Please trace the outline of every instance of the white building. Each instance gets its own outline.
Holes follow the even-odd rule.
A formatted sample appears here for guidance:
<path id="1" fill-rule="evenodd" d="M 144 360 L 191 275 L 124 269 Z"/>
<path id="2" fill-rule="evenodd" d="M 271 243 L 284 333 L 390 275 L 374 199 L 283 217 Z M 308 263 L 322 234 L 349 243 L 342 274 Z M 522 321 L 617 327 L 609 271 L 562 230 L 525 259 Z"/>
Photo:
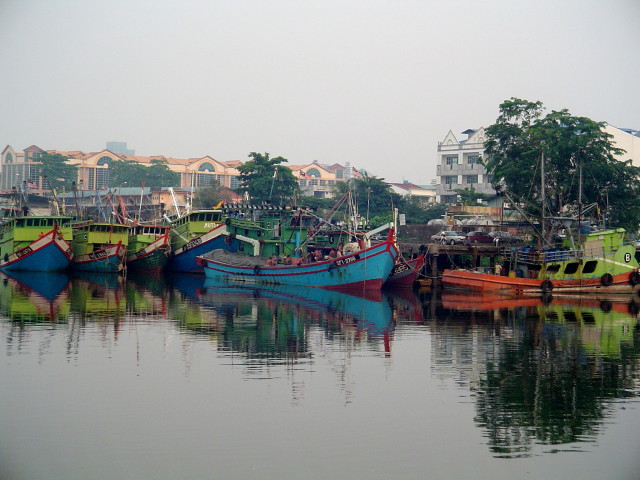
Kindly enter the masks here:
<path id="1" fill-rule="evenodd" d="M 435 190 L 429 186 L 419 186 L 406 181 L 402 183 L 389 183 L 392 191 L 404 197 L 412 197 L 417 199 L 426 205 L 435 202 Z"/>
<path id="2" fill-rule="evenodd" d="M 637 167 L 640 167 L 640 132 L 636 130 L 618 128 L 608 124 L 604 126 L 604 131 L 612 136 L 612 142 L 615 147 L 625 150 L 625 153 L 615 158 L 621 161 L 632 160 L 632 164 Z"/>
<path id="3" fill-rule="evenodd" d="M 460 142 L 450 130 L 443 141 L 438 143 L 437 153 L 438 157 L 437 173 L 438 181 L 436 192 L 436 201 L 451 204 L 456 203 L 457 197 L 456 190 L 462 190 L 466 188 L 472 188 L 479 193 L 490 194 L 496 194 L 489 180 L 485 168 L 480 163 L 484 150 L 485 133 L 483 127 L 476 130 L 469 129 L 461 133 L 468 136 Z"/>

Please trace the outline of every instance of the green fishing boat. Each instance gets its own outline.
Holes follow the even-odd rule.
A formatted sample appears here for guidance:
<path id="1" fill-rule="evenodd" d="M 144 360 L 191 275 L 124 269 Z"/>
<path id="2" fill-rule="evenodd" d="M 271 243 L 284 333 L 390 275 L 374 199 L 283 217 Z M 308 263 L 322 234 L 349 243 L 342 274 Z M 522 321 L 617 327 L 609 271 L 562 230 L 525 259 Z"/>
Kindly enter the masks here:
<path id="1" fill-rule="evenodd" d="M 167 225 L 134 225 L 130 227 L 126 261 L 127 268 L 131 270 L 153 272 L 157 273 L 163 270 L 167 264 L 171 255 L 170 236 L 171 227 Z"/>
<path id="2" fill-rule="evenodd" d="M 73 225 L 73 270 L 100 272 L 119 272 L 124 269 L 129 238 L 129 225 L 95 222 L 81 222 Z"/>
<path id="3" fill-rule="evenodd" d="M 9 271 L 62 271 L 68 268 L 72 260 L 72 250 L 71 246 L 72 236 L 71 218 L 64 216 L 10 216 L 4 218 L 0 226 L 0 270 Z"/>

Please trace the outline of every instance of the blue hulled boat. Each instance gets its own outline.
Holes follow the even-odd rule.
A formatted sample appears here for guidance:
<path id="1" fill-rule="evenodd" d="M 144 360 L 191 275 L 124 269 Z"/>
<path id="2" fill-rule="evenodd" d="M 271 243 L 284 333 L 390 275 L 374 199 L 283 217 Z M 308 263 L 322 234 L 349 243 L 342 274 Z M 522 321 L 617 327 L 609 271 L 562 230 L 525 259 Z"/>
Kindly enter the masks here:
<path id="1" fill-rule="evenodd" d="M 170 241 L 172 250 L 172 254 L 166 267 L 167 270 L 175 272 L 202 273 L 203 269 L 197 262 L 197 257 L 216 249 L 221 249 L 233 251 L 237 250 L 237 243 L 225 236 L 227 229 L 222 217 L 223 213 L 218 209 L 210 210 L 196 210 L 171 221 Z"/>
<path id="2" fill-rule="evenodd" d="M 328 289 L 352 291 L 380 290 L 393 269 L 398 253 L 393 237 L 393 229 L 390 230 L 386 241 L 362 249 L 346 250 L 341 256 L 307 263 L 265 265 L 264 257 L 233 253 L 222 250 L 215 250 L 198 258 L 203 269 L 207 278 L 238 282 L 266 284 L 304 286 Z"/>
<path id="3" fill-rule="evenodd" d="M 0 227 L 0 270 L 11 271 L 27 271 L 50 272 L 63 271 L 70 266 L 73 255 L 71 245 L 72 235 L 71 218 L 63 216 L 26 216 L 20 217 L 5 218 Z"/>

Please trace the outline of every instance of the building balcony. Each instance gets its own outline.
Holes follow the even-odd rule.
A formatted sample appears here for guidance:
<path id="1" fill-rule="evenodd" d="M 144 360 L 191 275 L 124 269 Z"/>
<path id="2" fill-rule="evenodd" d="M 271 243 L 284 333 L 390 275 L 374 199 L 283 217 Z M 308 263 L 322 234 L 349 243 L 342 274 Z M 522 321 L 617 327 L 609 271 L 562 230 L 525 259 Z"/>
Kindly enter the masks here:
<path id="1" fill-rule="evenodd" d="M 495 194 L 495 190 L 491 183 L 476 183 L 472 184 L 438 184 L 436 188 L 436 194 L 439 196 L 455 195 L 457 194 L 456 190 L 463 190 L 466 188 L 473 188 L 477 192 L 490 195 Z"/>
<path id="2" fill-rule="evenodd" d="M 437 170 L 436 172 L 437 176 L 456 175 L 482 175 L 486 173 L 485 166 L 478 164 L 455 164 L 451 165 L 437 165 Z"/>

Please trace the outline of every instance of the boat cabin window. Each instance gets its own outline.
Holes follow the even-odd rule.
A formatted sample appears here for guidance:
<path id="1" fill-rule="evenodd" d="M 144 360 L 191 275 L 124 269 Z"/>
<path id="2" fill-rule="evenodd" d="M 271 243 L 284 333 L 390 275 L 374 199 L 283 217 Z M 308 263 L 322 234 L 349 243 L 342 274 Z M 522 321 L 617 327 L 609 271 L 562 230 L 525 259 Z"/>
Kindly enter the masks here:
<path id="1" fill-rule="evenodd" d="M 586 311 L 582 313 L 582 322 L 588 324 L 595 324 L 595 318 L 593 312 L 590 312 Z"/>
<path id="2" fill-rule="evenodd" d="M 550 273 L 556 273 L 559 271 L 560 267 L 560 265 L 558 264 L 547 265 L 546 271 Z"/>
<path id="3" fill-rule="evenodd" d="M 564 320 L 568 322 L 577 322 L 578 319 L 576 313 L 572 311 L 565 311 L 564 314 Z"/>
<path id="4" fill-rule="evenodd" d="M 546 320 L 549 321 L 558 321 L 558 314 L 555 312 L 546 312 L 545 317 Z"/>
<path id="5" fill-rule="evenodd" d="M 579 262 L 571 262 L 566 265 L 564 272 L 564 274 L 575 274 L 578 270 L 579 266 Z"/>
<path id="6" fill-rule="evenodd" d="M 582 272 L 586 274 L 587 273 L 593 273 L 595 270 L 598 262 L 595 260 L 592 260 L 588 261 L 584 264 Z"/>

